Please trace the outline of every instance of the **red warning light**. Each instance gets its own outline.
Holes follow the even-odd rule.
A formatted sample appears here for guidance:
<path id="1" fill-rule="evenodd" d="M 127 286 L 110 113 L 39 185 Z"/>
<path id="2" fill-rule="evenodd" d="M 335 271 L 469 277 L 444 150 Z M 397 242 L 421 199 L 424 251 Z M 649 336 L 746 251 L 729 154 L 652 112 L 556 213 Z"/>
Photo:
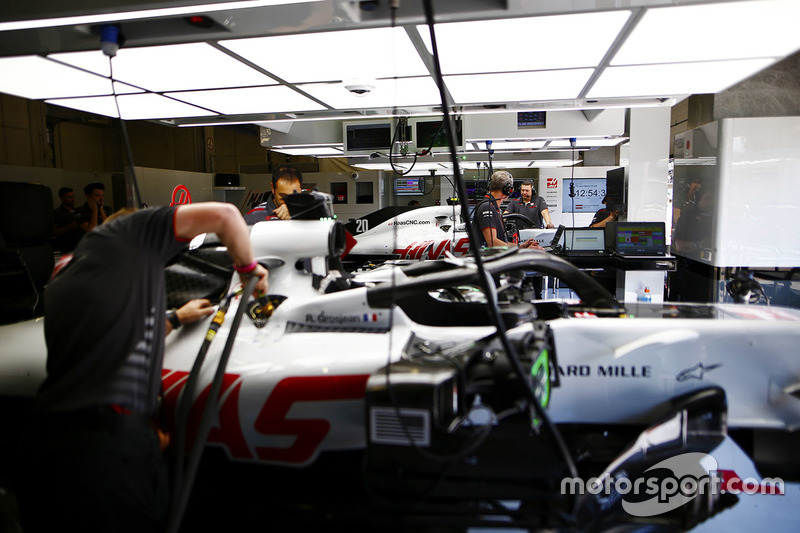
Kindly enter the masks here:
<path id="1" fill-rule="evenodd" d="M 198 15 L 193 15 L 191 16 L 185 17 L 186 22 L 191 25 L 200 28 L 210 28 L 214 25 L 214 21 L 210 18 L 206 16 Z"/>

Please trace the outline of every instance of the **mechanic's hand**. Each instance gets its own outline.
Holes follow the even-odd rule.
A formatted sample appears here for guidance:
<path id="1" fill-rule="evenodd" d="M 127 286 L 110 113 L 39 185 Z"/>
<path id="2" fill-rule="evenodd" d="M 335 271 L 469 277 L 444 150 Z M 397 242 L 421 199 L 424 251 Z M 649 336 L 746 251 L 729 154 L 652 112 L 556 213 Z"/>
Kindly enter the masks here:
<path id="1" fill-rule="evenodd" d="M 176 314 L 183 325 L 197 321 L 213 313 L 214 312 L 214 308 L 208 299 L 192 299 L 180 308 L 176 310 Z"/>
<path id="2" fill-rule="evenodd" d="M 258 264 L 254 270 L 248 273 L 239 273 L 240 279 L 245 286 L 250 276 L 257 276 L 259 279 L 253 292 L 253 296 L 256 298 L 266 295 L 269 287 L 268 282 L 268 270 L 259 264 Z"/>
<path id="3" fill-rule="evenodd" d="M 546 228 L 549 229 L 553 229 L 555 226 L 551 223 L 549 222 L 546 224 Z"/>
<path id="4" fill-rule="evenodd" d="M 287 204 L 284 203 L 273 211 L 274 214 L 282 220 L 290 220 L 291 218 Z"/>
<path id="5" fill-rule="evenodd" d="M 543 250 L 543 249 L 539 243 L 533 239 L 529 239 L 524 242 L 520 244 L 520 248 L 527 249 L 539 250 Z"/>
<path id="6" fill-rule="evenodd" d="M 97 212 L 98 208 L 98 206 L 94 199 L 95 198 L 89 197 L 87 199 L 87 203 L 92 213 L 93 213 Z"/>

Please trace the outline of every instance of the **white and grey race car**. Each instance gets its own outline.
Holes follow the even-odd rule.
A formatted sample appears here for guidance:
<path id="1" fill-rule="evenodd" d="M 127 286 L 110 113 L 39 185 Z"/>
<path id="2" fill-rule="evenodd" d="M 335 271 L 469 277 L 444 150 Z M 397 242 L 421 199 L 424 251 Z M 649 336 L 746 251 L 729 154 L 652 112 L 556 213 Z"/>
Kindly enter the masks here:
<path id="1" fill-rule="evenodd" d="M 565 261 L 542 252 L 508 250 L 484 257 L 481 269 L 472 258 L 448 255 L 442 260 L 394 264 L 353 276 L 339 267 L 346 236 L 342 225 L 330 219 L 256 223 L 250 235 L 256 257 L 270 271 L 270 296 L 258 303 L 236 296 L 236 280 L 225 253 L 210 239 L 196 243 L 166 272 L 172 306 L 200 296 L 214 298 L 233 320 L 217 317 L 182 328 L 168 337 L 162 378 L 164 415 L 179 463 L 185 453 L 202 458 L 187 520 L 197 526 L 228 522 L 231 515 L 261 516 L 276 529 L 407 529 L 439 525 L 457 528 L 498 526 L 574 531 L 687 530 L 737 503 L 737 472 L 751 468 L 760 497 L 779 499 L 800 475 L 797 453 L 800 416 L 800 312 L 786 308 L 726 305 L 618 304 L 597 282 Z M 46 375 L 42 318 L 1 326 L 0 389 L 8 432 L 24 415 L 23 407 Z M 522 280 L 532 275 L 555 276 L 575 291 L 576 301 L 533 301 Z M 682 485 L 687 475 L 696 481 L 721 479 L 721 491 Z M 714 464 L 708 463 L 722 444 L 736 450 Z M 775 488 L 764 480 L 778 477 L 787 484 Z M 667 493 L 645 492 L 646 487 L 666 488 Z M 596 491 L 590 479 L 611 489 Z M 639 482 L 640 492 L 622 490 Z"/>

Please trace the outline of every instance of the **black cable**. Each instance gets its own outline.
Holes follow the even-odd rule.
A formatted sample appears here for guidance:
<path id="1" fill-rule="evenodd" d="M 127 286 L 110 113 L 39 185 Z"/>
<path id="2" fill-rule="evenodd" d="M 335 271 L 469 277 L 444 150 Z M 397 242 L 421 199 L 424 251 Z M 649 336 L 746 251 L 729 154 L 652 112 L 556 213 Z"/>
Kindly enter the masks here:
<path id="1" fill-rule="evenodd" d="M 130 177 L 132 181 L 132 189 L 136 198 L 139 202 L 139 207 L 144 208 L 148 206 L 143 202 L 135 172 L 133 159 L 131 145 L 125 121 L 122 116 L 118 101 L 118 96 L 115 89 L 113 71 L 113 56 L 109 54 L 109 71 L 112 93 L 117 113 L 121 126 L 125 148 L 130 168 Z"/>
<path id="2" fill-rule="evenodd" d="M 409 174 L 413 169 L 417 161 L 418 154 L 416 153 L 413 154 L 413 161 L 410 167 L 404 172 L 399 171 L 395 166 L 393 159 L 393 153 L 394 147 L 397 141 L 397 134 L 400 129 L 405 127 L 402 122 L 401 118 L 398 118 L 394 133 L 392 139 L 389 151 L 389 159 L 390 165 L 394 173 L 400 176 L 405 176 Z"/>
<path id="3" fill-rule="evenodd" d="M 570 139 L 571 147 L 571 157 L 572 163 L 571 167 L 570 188 L 571 207 L 572 223 L 573 231 L 571 232 L 572 240 L 568 249 L 571 250 L 574 248 L 574 244 L 575 212 L 575 202 L 574 179 L 575 157 L 575 141 L 572 139 Z M 565 247 L 566 245 L 566 238 L 565 240 Z"/>
<path id="4" fill-rule="evenodd" d="M 481 274 L 480 279 L 487 298 L 489 314 L 497 329 L 497 335 L 515 371 L 522 383 L 526 383 L 526 375 L 513 347 L 507 337 L 504 323 L 501 317 L 494 285 L 490 276 L 486 273 L 479 249 L 475 231 L 471 224 L 467 224 L 467 231 L 476 266 Z M 429 28 L 435 74 L 435 80 L 439 89 L 442 103 L 443 120 L 447 121 L 446 132 L 448 136 L 451 158 L 453 163 L 454 175 L 457 179 L 460 195 L 464 194 L 465 188 L 461 174 L 455 148 L 456 144 L 455 133 L 449 109 L 445 87 L 439 59 L 437 43 L 434 28 L 434 18 L 432 6 L 432 0 L 423 0 L 426 22 Z M 560 433 L 546 412 L 539 403 L 530 387 L 523 387 L 531 405 L 545 426 L 549 428 L 571 476 L 578 478 L 578 472 L 575 464 Z M 468 212 L 466 206 L 462 204 L 462 214 L 468 221 Z"/>
<path id="5" fill-rule="evenodd" d="M 219 407 L 217 399 L 220 394 L 225 372 L 242 317 L 246 308 L 245 301 L 255 288 L 259 277 L 251 276 L 241 293 L 241 299 L 237 308 L 226 343 L 219 358 L 216 371 L 211 383 L 210 390 L 204 405 L 184 474 L 179 478 L 178 476 L 183 473 L 183 457 L 185 450 L 185 433 L 188 422 L 188 416 L 194 396 L 194 389 L 209 346 L 221 324 L 232 299 L 239 291 L 230 294 L 221 315 L 219 310 L 209 329 L 210 334 L 213 328 L 214 335 L 207 334 L 183 391 L 180 405 L 181 413 L 186 415 L 182 429 L 184 439 L 178 441 L 182 447 L 178 450 L 178 461 L 176 461 L 176 485 L 173 489 L 173 500 L 167 529 L 167 533 L 177 533 L 188 503 L 199 463 L 211 426 L 212 416 L 218 412 Z M 176 418 L 176 423 L 181 422 Z"/>

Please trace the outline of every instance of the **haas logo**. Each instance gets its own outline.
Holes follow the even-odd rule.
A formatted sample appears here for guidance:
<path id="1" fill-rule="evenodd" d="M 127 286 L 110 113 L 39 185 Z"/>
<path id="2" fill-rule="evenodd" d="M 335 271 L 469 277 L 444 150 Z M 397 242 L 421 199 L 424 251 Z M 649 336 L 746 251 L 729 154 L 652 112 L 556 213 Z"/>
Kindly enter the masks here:
<path id="1" fill-rule="evenodd" d="M 547 188 L 557 188 L 558 186 L 558 178 L 547 178 Z"/>
<path id="2" fill-rule="evenodd" d="M 190 193 L 188 189 L 185 185 L 177 185 L 173 191 L 170 206 L 191 204 L 192 202 Z"/>

